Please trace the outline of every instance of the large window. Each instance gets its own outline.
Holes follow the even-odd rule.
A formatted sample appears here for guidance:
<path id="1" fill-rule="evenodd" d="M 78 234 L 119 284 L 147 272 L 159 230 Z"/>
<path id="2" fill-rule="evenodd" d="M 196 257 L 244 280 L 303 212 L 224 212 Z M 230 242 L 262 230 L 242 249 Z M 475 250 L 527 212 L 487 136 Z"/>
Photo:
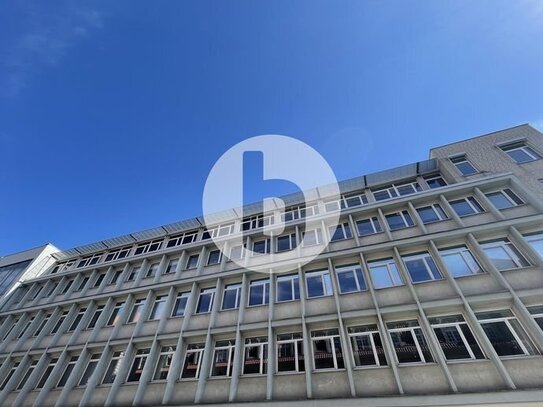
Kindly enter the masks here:
<path id="1" fill-rule="evenodd" d="M 373 194 L 376 200 L 376 201 L 380 201 L 411 194 L 422 191 L 422 189 L 417 182 L 410 182 L 412 183 L 398 184 L 394 184 L 388 187 L 379 190 L 373 191 Z"/>
<path id="2" fill-rule="evenodd" d="M 402 258 L 413 283 L 415 283 L 443 279 L 431 255 L 427 253 L 421 253 L 416 255 L 402 256 Z"/>
<path id="3" fill-rule="evenodd" d="M 459 155 L 461 156 L 451 157 L 450 159 L 455 166 L 462 175 L 467 176 L 472 175 L 478 173 L 478 171 L 467 159 L 465 155 Z"/>
<path id="4" fill-rule="evenodd" d="M 102 382 L 104 384 L 108 384 L 113 383 L 118 373 L 122 360 L 124 357 L 124 352 L 120 351 L 113 352 L 113 354 L 103 379 Z"/>
<path id="5" fill-rule="evenodd" d="M 472 215 L 484 212 L 484 210 L 475 198 L 470 196 L 471 197 L 467 197 L 449 202 L 451 206 L 460 218 L 461 217 Z"/>
<path id="6" fill-rule="evenodd" d="M 239 308 L 240 304 L 242 285 L 241 283 L 226 285 L 224 289 L 223 299 L 222 306 L 222 310 L 226 310 L 235 309 Z"/>
<path id="7" fill-rule="evenodd" d="M 269 303 L 269 295 L 270 283 L 268 278 L 264 280 L 256 280 L 250 282 L 249 292 L 249 296 L 248 305 L 251 306 L 265 305 Z"/>
<path id="8" fill-rule="evenodd" d="M 424 207 L 417 208 L 417 211 L 423 223 L 426 224 L 432 223 L 449 219 L 439 204 L 432 204 Z"/>
<path id="9" fill-rule="evenodd" d="M 404 321 L 387 323 L 387 327 L 389 331 L 393 344 L 398 362 L 399 364 L 412 363 L 426 363 L 433 362 L 433 358 L 425 338 L 417 320 Z"/>
<path id="10" fill-rule="evenodd" d="M 202 358 L 204 350 L 204 344 L 189 344 L 187 347 L 181 378 L 185 379 L 194 378 L 198 378 L 200 371 Z"/>
<path id="11" fill-rule="evenodd" d="M 176 299 L 172 312 L 172 317 L 177 317 L 184 316 L 186 307 L 190 293 L 191 292 L 179 292 L 176 297 Z"/>
<path id="12" fill-rule="evenodd" d="M 366 219 L 356 220 L 356 224 L 359 236 L 365 236 L 382 232 L 382 228 L 380 223 L 377 217 L 372 217 Z"/>
<path id="13" fill-rule="evenodd" d="M 152 278 L 156 276 L 159 268 L 159 263 L 152 263 L 149 267 L 145 276 L 145 278 Z"/>
<path id="14" fill-rule="evenodd" d="M 104 273 L 100 273 L 94 283 L 92 287 L 95 288 L 99 288 L 102 283 L 106 275 L 105 271 Z M 71 281 L 69 285 L 71 286 Z M 69 286 L 67 287 L 68 289 L 69 287 Z M 66 289 L 66 287 L 64 288 Z"/>
<path id="15" fill-rule="evenodd" d="M 484 243 L 481 243 L 481 247 L 490 260 L 498 270 L 503 270 L 519 268 L 528 266 L 529 264 L 525 258 L 520 253 L 514 245 L 507 239 L 501 239 Z"/>
<path id="16" fill-rule="evenodd" d="M 69 328 L 68 327 L 68 332 L 71 332 L 75 330 L 79 324 L 85 313 L 87 309 L 85 308 L 81 308 L 78 312 L 75 318 Z"/>
<path id="17" fill-rule="evenodd" d="M 291 301 L 300 299 L 299 280 L 298 274 L 294 274 L 290 275 L 286 275 L 278 276 L 276 282 L 276 287 L 277 291 L 276 298 L 277 302 Z"/>
<path id="18" fill-rule="evenodd" d="M 132 266 L 126 278 L 125 282 L 133 281 L 137 278 L 136 277 L 140 271 L 141 270 L 141 266 Z"/>
<path id="19" fill-rule="evenodd" d="M 206 313 L 211 311 L 213 303 L 215 292 L 215 288 L 208 288 L 206 289 L 202 289 L 200 292 L 199 298 L 196 310 L 196 313 Z"/>
<path id="20" fill-rule="evenodd" d="M 499 190 L 494 192 L 486 193 L 486 196 L 496 208 L 501 210 L 524 204 L 524 203 L 511 189 L 505 188 L 507 189 Z"/>
<path id="21" fill-rule="evenodd" d="M 176 346 L 162 346 L 158 359 L 158 361 L 153 378 L 153 380 L 165 380 L 167 377 L 170 370 L 176 348 Z"/>
<path id="22" fill-rule="evenodd" d="M 162 240 L 155 240 L 153 241 L 138 245 L 134 253 L 134 255 L 143 254 L 143 253 L 147 253 L 159 250 L 162 244 Z"/>
<path id="23" fill-rule="evenodd" d="M 355 366 L 386 366 L 387 364 L 385 353 L 377 326 L 373 324 L 372 325 L 349 327 L 348 330 L 350 340 L 353 351 Z"/>
<path id="24" fill-rule="evenodd" d="M 107 322 L 106 326 L 113 326 L 117 324 L 119 320 L 121 315 L 121 311 L 124 307 L 125 303 L 123 302 L 117 302 L 113 309 Z"/>
<path id="25" fill-rule="evenodd" d="M 52 314 L 49 313 L 45 315 L 45 316 L 40 323 L 40 324 L 34 333 L 33 336 L 36 337 L 41 333 L 51 317 Z"/>
<path id="26" fill-rule="evenodd" d="M 215 349 L 212 369 L 211 376 L 231 376 L 232 372 L 232 367 L 234 356 L 235 344 L 235 340 L 226 340 L 222 341 L 217 341 L 215 345 Z"/>
<path id="27" fill-rule="evenodd" d="M 535 234 L 524 235 L 525 238 L 536 252 L 543 258 L 543 233 L 537 233 Z"/>
<path id="28" fill-rule="evenodd" d="M 500 148 L 514 161 L 519 164 L 523 163 L 537 160 L 541 158 L 541 157 L 535 150 L 530 147 L 523 141 L 519 141 L 500 146 Z"/>
<path id="29" fill-rule="evenodd" d="M 534 306 L 528 307 L 529 312 L 531 313 L 534 319 L 541 329 L 543 330 L 543 305 L 538 305 L 540 306 Z"/>
<path id="30" fill-rule="evenodd" d="M 139 299 L 135 300 L 132 310 L 129 317 L 127 321 L 127 323 L 135 323 L 139 321 L 141 319 L 143 311 L 145 306 L 146 301 L 143 297 L 142 299 Z"/>
<path id="31" fill-rule="evenodd" d="M 330 212 L 337 211 L 341 209 L 350 208 L 360 206 L 368 203 L 368 199 L 364 193 L 353 193 L 348 195 L 344 195 L 338 200 L 328 201 L 324 203 L 326 212 Z"/>
<path id="32" fill-rule="evenodd" d="M 387 222 L 389 227 L 392 231 L 401 229 L 414 226 L 414 223 L 407 209 L 402 211 L 385 215 Z"/>
<path id="33" fill-rule="evenodd" d="M 469 250 L 465 245 L 451 248 L 440 249 L 439 252 L 450 275 L 454 277 L 460 277 L 470 275 L 483 273 L 483 271 Z"/>
<path id="34" fill-rule="evenodd" d="M 284 213 L 281 216 L 283 222 L 287 222 L 295 220 L 313 216 L 319 213 L 318 209 L 318 205 L 310 205 L 308 206 L 299 206 L 293 207 L 286 209 Z"/>
<path id="35" fill-rule="evenodd" d="M 219 250 L 213 250 L 209 252 L 208 258 L 207 265 L 212 265 L 219 264 L 221 261 L 221 256 L 222 258 L 221 251 Z"/>
<path id="36" fill-rule="evenodd" d="M 245 249 L 245 245 L 237 245 L 230 248 L 230 254 L 229 259 L 232 260 L 240 260 L 244 257 Z"/>
<path id="37" fill-rule="evenodd" d="M 268 254 L 270 253 L 270 239 L 264 239 L 253 242 L 253 255 L 257 255 Z"/>
<path id="38" fill-rule="evenodd" d="M 168 296 L 166 295 L 159 295 L 161 296 L 157 296 L 153 305 L 149 318 L 149 320 L 159 320 L 163 314 L 165 310 Z"/>
<path id="39" fill-rule="evenodd" d="M 446 181 L 443 178 L 440 174 L 432 174 L 434 175 L 425 176 L 424 178 L 431 189 L 442 187 L 447 185 Z"/>
<path id="40" fill-rule="evenodd" d="M 16 390 L 21 390 L 27 382 L 34 370 L 38 362 L 38 360 L 33 360 L 22 378 L 19 382 L 16 388 Z"/>
<path id="41" fill-rule="evenodd" d="M 465 321 L 462 315 L 453 315 L 449 316 L 445 316 L 429 318 L 430 323 L 440 344 L 442 350 L 447 360 L 470 359 L 483 359 L 484 356 L 478 344 L 469 327 Z"/>
<path id="42" fill-rule="evenodd" d="M 94 313 L 86 328 L 87 329 L 93 329 L 96 325 L 104 309 L 104 305 L 99 305 L 94 312 Z"/>
<path id="43" fill-rule="evenodd" d="M 531 355 L 535 353 L 534 349 L 527 335 L 519 323 L 510 310 L 493 311 L 476 313 L 476 315 L 482 326 L 482 327 L 496 352 L 499 356 L 522 355 Z"/>
<path id="44" fill-rule="evenodd" d="M 199 254 L 193 254 L 189 256 L 187 262 L 186 269 L 192 269 L 197 268 L 198 264 L 199 256 Z"/>
<path id="45" fill-rule="evenodd" d="M 179 259 L 177 258 L 173 259 L 170 259 L 167 266 L 165 272 L 164 270 L 164 274 L 170 274 L 175 272 L 179 262 Z"/>
<path id="46" fill-rule="evenodd" d="M 333 295 L 331 279 L 329 269 L 315 271 L 306 272 L 305 277 L 306 275 L 307 297 L 309 298 L 327 296 Z"/>
<path id="47" fill-rule="evenodd" d="M 307 230 L 302 233 L 302 243 L 304 247 L 308 247 L 322 244 L 322 234 L 321 229 L 317 228 L 318 229 Z"/>
<path id="48" fill-rule="evenodd" d="M 267 372 L 268 352 L 268 348 L 267 337 L 256 337 L 254 338 L 249 338 L 245 339 L 244 363 L 243 366 L 243 374 L 264 374 Z"/>
<path id="49" fill-rule="evenodd" d="M 281 334 L 277 335 L 277 371 L 280 372 L 292 371 L 297 372 L 303 372 L 305 369 L 302 334 L 300 333 L 289 333 L 287 334 Z"/>
<path id="50" fill-rule="evenodd" d="M 339 284 L 339 289 L 341 294 L 367 290 L 367 288 L 360 264 L 356 264 L 352 265 L 339 266 L 335 268 Z"/>
<path id="51" fill-rule="evenodd" d="M 59 318 L 56 323 L 53 327 L 50 333 L 51 334 L 55 334 L 57 333 L 64 322 L 68 314 L 68 311 L 64 311 Z"/>
<path id="52" fill-rule="evenodd" d="M 395 261 L 392 259 L 385 259 L 383 260 L 375 261 L 368 263 L 369 269 L 373 284 L 376 289 L 397 286 L 403 285 L 403 281 L 398 271 Z"/>
<path id="53" fill-rule="evenodd" d="M 78 384 L 80 386 L 85 386 L 88 382 L 88 381 L 94 372 L 97 366 L 101 356 L 101 354 L 97 353 L 95 353 L 90 355 L 89 360 Z"/>
<path id="54" fill-rule="evenodd" d="M 53 357 L 50 361 L 37 384 L 36 388 L 39 389 L 43 388 L 51 375 L 56 366 L 58 362 L 58 357 Z M 26 382 L 27 381 L 29 377 L 27 377 L 22 381 Z M 35 367 L 34 362 L 37 364 L 37 360 L 33 362 L 34 367 Z"/>
<path id="55" fill-rule="evenodd" d="M 144 349 L 138 349 L 135 356 L 131 367 L 127 377 L 127 382 L 138 382 L 140 379 L 142 374 L 149 355 L 150 349 L 145 347 Z"/>
<path id="56" fill-rule="evenodd" d="M 331 237 L 331 241 L 336 241 L 341 240 L 348 239 L 352 238 L 352 235 L 350 227 L 348 223 L 341 223 L 335 227 L 331 227 L 329 228 L 329 232 Z"/>
<path id="57" fill-rule="evenodd" d="M 295 232 L 290 234 L 284 235 L 277 237 L 277 246 L 276 251 L 279 252 L 289 251 L 295 249 L 297 245 L 296 236 Z"/>
<path id="58" fill-rule="evenodd" d="M 337 329 L 331 329 L 327 330 L 315 331 L 311 332 L 314 362 L 315 370 L 328 369 L 341 369 L 345 367 L 340 337 Z"/>
<path id="59" fill-rule="evenodd" d="M 58 382 L 56 387 L 64 387 L 73 371 L 78 360 L 78 356 L 72 356 L 69 361 L 65 368 L 63 373 L 59 381 Z"/>

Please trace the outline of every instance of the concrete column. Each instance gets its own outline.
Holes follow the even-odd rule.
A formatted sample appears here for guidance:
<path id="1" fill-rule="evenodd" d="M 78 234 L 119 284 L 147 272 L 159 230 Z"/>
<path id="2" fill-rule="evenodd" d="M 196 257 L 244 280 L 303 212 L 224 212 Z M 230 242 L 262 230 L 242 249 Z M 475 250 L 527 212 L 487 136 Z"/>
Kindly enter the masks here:
<path id="1" fill-rule="evenodd" d="M 55 407 L 62 407 L 67 405 L 67 401 L 70 393 L 77 384 L 85 370 L 86 364 L 88 361 L 90 354 L 86 346 L 80 351 L 79 355 L 78 360 L 75 365 L 73 370 L 66 383 L 59 395 L 55 403 Z"/>
<path id="2" fill-rule="evenodd" d="M 489 212 L 491 212 L 498 220 L 502 220 L 506 219 L 502 212 L 495 207 L 486 196 L 478 187 L 474 187 L 474 194 L 477 200 L 483 204 L 483 207 L 487 208 Z"/>
<path id="3" fill-rule="evenodd" d="M 349 224 L 351 229 L 351 232 L 355 240 L 357 246 L 360 246 L 360 239 L 358 235 L 358 230 L 354 221 L 352 214 L 349 214 L 348 217 Z"/>
<path id="4" fill-rule="evenodd" d="M 508 230 L 511 239 L 510 239 L 515 246 L 520 249 L 521 253 L 526 256 L 528 261 L 540 268 L 543 268 L 543 260 L 537 251 L 529 244 L 516 227 L 510 226 Z"/>
<path id="5" fill-rule="evenodd" d="M 182 250 L 175 272 L 175 278 L 176 280 L 181 278 L 182 273 L 184 269 L 188 258 L 188 254 L 186 250 Z"/>
<path id="6" fill-rule="evenodd" d="M 118 394 L 120 387 L 124 383 L 129 371 L 131 363 L 132 363 L 136 353 L 136 349 L 132 341 L 133 340 L 129 340 L 124 357 L 121 359 L 119 369 L 117 374 L 111 387 L 106 400 L 104 404 L 107 407 L 112 407 L 116 406 L 116 398 Z"/>
<path id="7" fill-rule="evenodd" d="M 150 351 L 143 369 L 134 398 L 132 405 L 137 406 L 142 405 L 145 393 L 148 383 L 152 380 L 157 361 L 161 348 L 160 344 L 155 335 L 154 339 L 151 346 Z"/>
<path id="8" fill-rule="evenodd" d="M 68 352 L 65 347 L 59 356 L 58 360 L 49 377 L 46 381 L 43 387 L 40 391 L 33 404 L 33 406 L 38 407 L 44 405 L 48 395 L 51 390 L 60 379 L 62 374 L 64 370 L 67 365 L 70 356 Z"/>
<path id="9" fill-rule="evenodd" d="M 455 222 L 459 227 L 464 227 L 464 223 L 463 222 L 456 212 L 449 203 L 448 201 L 443 194 L 439 194 L 439 200 L 441 205 L 445 211 Z"/>
<path id="10" fill-rule="evenodd" d="M 312 398 L 312 371 L 314 370 L 312 352 L 311 353 L 310 333 L 306 321 L 306 291 L 301 267 L 298 263 L 298 272 L 300 293 L 301 309 L 302 331 L 305 367 L 306 387 L 306 392 L 308 400 Z"/>
<path id="11" fill-rule="evenodd" d="M 272 400 L 273 396 L 273 382 L 276 366 L 275 362 L 276 358 L 276 349 L 274 332 L 272 327 L 274 311 L 275 297 L 275 287 L 273 277 L 273 270 L 269 269 L 269 292 L 268 315 L 268 356 L 267 371 L 266 400 Z M 297 237 L 298 235 L 298 226 L 297 228 Z M 247 299 L 246 295 L 245 299 Z"/>
<path id="12" fill-rule="evenodd" d="M 100 384 L 100 381 L 104 375 L 109 365 L 112 356 L 114 352 L 108 342 L 104 348 L 103 352 L 93 373 L 89 379 L 86 386 L 83 394 L 79 403 L 79 407 L 84 407 L 90 404 L 95 388 Z"/>
<path id="13" fill-rule="evenodd" d="M 43 353 L 39 359 L 37 364 L 26 382 L 20 391 L 13 403 L 12 406 L 13 407 L 25 406 L 25 400 L 28 394 L 37 384 L 39 379 L 41 378 L 51 359 L 50 355 Z M 27 370 L 31 365 L 32 358 L 29 357 L 28 363 L 25 369 L 23 370 L 19 380 L 26 374 Z M 16 384 L 19 382 L 18 380 Z"/>
<path id="14" fill-rule="evenodd" d="M 155 284 L 159 283 L 164 272 L 168 264 L 169 260 L 167 256 L 163 255 L 161 258 L 157 272 L 153 280 L 153 284 Z"/>
<path id="15" fill-rule="evenodd" d="M 388 223 L 384 214 L 381 208 L 377 208 L 378 216 L 379 220 L 382 225 L 382 228 L 384 232 L 388 239 L 389 240 L 393 240 L 393 237 L 389 227 Z"/>
<path id="16" fill-rule="evenodd" d="M 414 219 L 416 224 L 424 234 L 428 233 L 426 226 L 423 221 L 418 212 L 415 208 L 411 201 L 408 201 L 407 203 L 409 211 Z"/>

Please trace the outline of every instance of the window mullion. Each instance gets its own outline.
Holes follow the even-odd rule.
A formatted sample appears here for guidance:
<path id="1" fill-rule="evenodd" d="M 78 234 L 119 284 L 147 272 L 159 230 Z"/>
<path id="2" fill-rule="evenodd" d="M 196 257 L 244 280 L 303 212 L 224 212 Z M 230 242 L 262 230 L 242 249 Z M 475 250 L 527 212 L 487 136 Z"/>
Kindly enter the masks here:
<path id="1" fill-rule="evenodd" d="M 519 345 L 522 349 L 525 355 L 529 355 L 529 353 L 527 349 L 521 339 L 518 335 L 516 331 L 510 323 L 508 319 L 510 318 L 502 320 L 504 321 L 515 338 L 515 339 Z"/>
<path id="2" fill-rule="evenodd" d="M 420 359 L 424 362 L 422 363 L 426 363 L 426 360 L 423 353 L 421 348 L 416 334 L 415 333 L 415 329 L 413 328 L 409 329 L 409 330 L 414 340 Z"/>
<path id="3" fill-rule="evenodd" d="M 467 349 L 471 359 L 476 359 L 476 358 L 469 343 L 468 342 L 461 328 L 461 324 L 457 323 L 452 325 L 457 329 L 457 330 L 466 348 Z"/>

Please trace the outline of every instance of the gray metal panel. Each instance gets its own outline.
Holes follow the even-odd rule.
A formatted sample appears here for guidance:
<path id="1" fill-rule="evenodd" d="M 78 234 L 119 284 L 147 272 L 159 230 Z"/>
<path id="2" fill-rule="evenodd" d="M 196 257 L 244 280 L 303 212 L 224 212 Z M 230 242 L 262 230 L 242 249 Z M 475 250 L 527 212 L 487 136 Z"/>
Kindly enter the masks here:
<path id="1" fill-rule="evenodd" d="M 201 227 L 201 225 L 197 218 L 189 218 L 191 219 L 184 220 L 166 225 L 162 227 L 169 233 L 180 233 L 191 230 L 197 229 Z"/>
<path id="2" fill-rule="evenodd" d="M 206 219 L 209 224 L 211 225 L 228 222 L 232 222 L 236 220 L 238 217 L 237 213 L 232 209 L 222 211 L 206 215 Z"/>
<path id="3" fill-rule="evenodd" d="M 107 247 L 101 242 L 97 242 L 93 243 L 82 246 L 77 247 L 77 249 L 81 254 L 85 254 L 107 249 Z"/>
<path id="4" fill-rule="evenodd" d="M 368 186 L 373 186 L 380 185 L 393 182 L 401 180 L 405 178 L 414 177 L 417 175 L 417 167 L 416 163 L 414 163 L 391 169 L 382 171 L 375 173 L 367 175 L 366 178 Z"/>
<path id="5" fill-rule="evenodd" d="M 427 160 L 419 162 L 419 173 L 423 174 L 426 173 L 430 172 L 435 171 L 438 169 L 438 164 L 436 159 L 429 159 L 431 160 Z"/>
<path id="6" fill-rule="evenodd" d="M 131 236 L 135 238 L 138 241 L 143 241 L 153 239 L 159 237 L 165 236 L 166 235 L 166 231 L 161 227 L 155 227 L 157 228 L 148 229 L 143 231 L 132 233 L 131 232 Z"/>
<path id="7" fill-rule="evenodd" d="M 364 189 L 366 187 L 365 183 L 365 179 L 364 176 L 360 176 L 362 177 L 357 177 L 350 179 L 341 181 L 338 183 L 340 190 L 341 193 L 346 193 L 350 192 Z"/>
<path id="8" fill-rule="evenodd" d="M 109 248 L 112 248 L 120 246 L 127 245 L 135 243 L 135 239 L 131 236 L 129 235 L 125 235 L 123 236 L 115 237 L 110 239 L 104 240 L 101 242 Z"/>

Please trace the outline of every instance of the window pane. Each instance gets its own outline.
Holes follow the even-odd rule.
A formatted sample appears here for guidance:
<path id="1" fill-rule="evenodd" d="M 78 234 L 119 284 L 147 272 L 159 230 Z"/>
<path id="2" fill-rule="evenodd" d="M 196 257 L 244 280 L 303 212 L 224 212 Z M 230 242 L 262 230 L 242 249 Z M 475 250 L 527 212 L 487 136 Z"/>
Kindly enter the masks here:
<path id="1" fill-rule="evenodd" d="M 346 293 L 358 291 L 358 289 L 356 283 L 355 275 L 354 275 L 353 271 L 346 271 L 348 272 L 344 272 L 338 273 L 338 277 L 340 288 L 341 293 Z"/>
<path id="2" fill-rule="evenodd" d="M 335 367 L 334 362 L 334 357 L 331 344 L 331 339 L 321 339 L 313 341 L 314 353 L 315 365 L 315 369 L 332 369 Z"/>
<path id="3" fill-rule="evenodd" d="M 459 359 L 467 359 L 471 357 L 468 351 L 456 326 L 449 326 L 445 327 L 434 328 L 437 338 L 443 351 L 445 355 L 446 359 L 450 360 Z"/>
<path id="4" fill-rule="evenodd" d="M 419 282 L 426 281 L 431 279 L 429 276 L 429 272 L 423 259 L 421 258 L 415 258 L 417 259 L 404 260 L 409 273 L 413 282 Z"/>
<path id="5" fill-rule="evenodd" d="M 318 276 L 310 277 L 306 277 L 307 281 L 308 291 L 308 297 L 323 296 L 324 294 L 324 290 L 322 281 L 322 277 L 320 275 Z"/>
<path id="6" fill-rule="evenodd" d="M 490 193 L 486 195 L 493 205 L 498 209 L 504 209 L 509 208 L 515 206 L 512 202 L 507 199 L 505 195 L 501 192 L 493 192 L 495 193 Z"/>
<path id="7" fill-rule="evenodd" d="M 422 360 L 419 354 L 413 337 L 410 331 L 403 331 L 399 332 L 392 332 L 390 333 L 399 363 L 406 363 L 421 362 Z"/>
<path id="8" fill-rule="evenodd" d="M 498 247 L 484 247 L 483 249 L 486 254 L 494 265 L 498 270 L 503 270 L 515 268 L 518 266 L 516 264 L 504 248 L 500 246 Z"/>
<path id="9" fill-rule="evenodd" d="M 351 341 L 353 349 L 353 353 L 355 361 L 355 366 L 362 366 L 375 365 L 376 363 L 372 345 L 371 346 L 370 334 L 366 335 L 354 336 L 351 337 Z"/>
<path id="10" fill-rule="evenodd" d="M 289 343 L 282 343 L 278 344 L 277 366 L 279 372 L 284 371 L 295 371 L 296 367 L 295 342 L 291 342 Z"/>
<path id="11" fill-rule="evenodd" d="M 503 321 L 498 321 L 494 322 L 483 323 L 482 326 L 487 336 L 495 350 L 499 356 L 516 355 L 521 355 L 525 353 L 517 341 L 514 337 L 506 323 Z"/>
<path id="12" fill-rule="evenodd" d="M 180 298 L 178 297 L 174 306 L 174 310 L 173 311 L 172 316 L 183 316 L 185 311 L 185 308 L 187 303 L 188 297 L 182 297 Z"/>

